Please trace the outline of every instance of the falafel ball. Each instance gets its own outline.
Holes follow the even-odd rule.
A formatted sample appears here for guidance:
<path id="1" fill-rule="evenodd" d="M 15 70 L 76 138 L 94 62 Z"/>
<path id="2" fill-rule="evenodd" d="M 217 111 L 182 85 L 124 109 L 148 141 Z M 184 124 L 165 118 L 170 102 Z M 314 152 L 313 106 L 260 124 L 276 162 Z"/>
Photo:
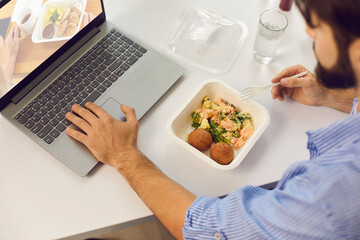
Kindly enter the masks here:
<path id="1" fill-rule="evenodd" d="M 189 134 L 188 139 L 188 143 L 200 151 L 204 151 L 211 147 L 212 142 L 212 138 L 211 134 L 207 131 L 203 129 L 196 129 Z"/>
<path id="2" fill-rule="evenodd" d="M 234 151 L 232 147 L 228 144 L 223 142 L 219 142 L 215 144 L 210 148 L 210 157 L 218 163 L 222 165 L 228 165 L 233 159 L 234 155 Z"/>

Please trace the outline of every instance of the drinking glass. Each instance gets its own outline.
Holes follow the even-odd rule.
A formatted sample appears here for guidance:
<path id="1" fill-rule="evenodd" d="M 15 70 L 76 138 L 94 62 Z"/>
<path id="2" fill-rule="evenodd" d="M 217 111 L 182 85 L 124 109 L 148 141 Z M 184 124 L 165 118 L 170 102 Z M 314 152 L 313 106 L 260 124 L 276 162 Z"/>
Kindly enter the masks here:
<path id="1" fill-rule="evenodd" d="M 260 63 L 267 64 L 273 61 L 275 56 L 276 51 L 280 43 L 285 30 L 288 25 L 288 19 L 284 14 L 279 11 L 270 9 L 263 12 L 260 17 L 257 34 L 254 46 L 254 59 Z"/>

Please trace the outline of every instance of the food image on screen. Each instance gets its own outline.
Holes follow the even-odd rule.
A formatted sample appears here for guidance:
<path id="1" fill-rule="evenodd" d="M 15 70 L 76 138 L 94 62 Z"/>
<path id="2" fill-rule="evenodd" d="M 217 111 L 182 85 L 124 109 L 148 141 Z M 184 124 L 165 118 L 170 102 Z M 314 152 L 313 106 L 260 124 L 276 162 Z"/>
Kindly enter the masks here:
<path id="1" fill-rule="evenodd" d="M 0 53 L 3 60 L 0 66 L 0 98 L 21 81 L 73 37 L 102 12 L 101 0 L 12 0 L 0 9 L 0 20 L 5 19 L 11 19 L 7 32 L 0 42 Z"/>

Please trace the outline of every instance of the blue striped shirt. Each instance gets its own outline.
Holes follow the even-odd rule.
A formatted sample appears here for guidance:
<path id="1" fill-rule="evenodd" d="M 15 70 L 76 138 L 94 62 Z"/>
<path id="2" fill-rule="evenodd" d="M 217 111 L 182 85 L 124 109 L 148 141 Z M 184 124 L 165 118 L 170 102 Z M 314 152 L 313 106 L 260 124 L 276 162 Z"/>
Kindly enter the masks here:
<path id="1" fill-rule="evenodd" d="M 307 132 L 308 136 L 308 148 L 310 152 L 310 160 L 294 163 L 287 169 L 282 178 L 273 190 L 267 190 L 259 187 L 245 186 L 231 193 L 224 198 L 198 197 L 187 211 L 183 231 L 184 239 L 313 239 L 360 239 L 360 114 L 355 114 L 356 99 L 355 98 L 352 114 L 348 117 L 327 127 Z"/>

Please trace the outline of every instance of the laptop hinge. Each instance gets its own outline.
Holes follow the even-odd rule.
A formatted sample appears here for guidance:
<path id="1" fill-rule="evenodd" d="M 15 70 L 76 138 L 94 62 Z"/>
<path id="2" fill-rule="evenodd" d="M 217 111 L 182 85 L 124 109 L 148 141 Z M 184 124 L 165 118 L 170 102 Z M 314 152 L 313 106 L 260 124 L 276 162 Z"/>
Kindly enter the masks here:
<path id="1" fill-rule="evenodd" d="M 14 104 L 16 104 L 19 102 L 30 92 L 47 77 L 63 63 L 70 57 L 81 47 L 85 44 L 94 36 L 101 31 L 96 27 L 94 27 L 85 35 L 71 47 L 58 58 L 51 64 L 40 74 L 23 89 L 16 95 L 11 99 Z"/>

